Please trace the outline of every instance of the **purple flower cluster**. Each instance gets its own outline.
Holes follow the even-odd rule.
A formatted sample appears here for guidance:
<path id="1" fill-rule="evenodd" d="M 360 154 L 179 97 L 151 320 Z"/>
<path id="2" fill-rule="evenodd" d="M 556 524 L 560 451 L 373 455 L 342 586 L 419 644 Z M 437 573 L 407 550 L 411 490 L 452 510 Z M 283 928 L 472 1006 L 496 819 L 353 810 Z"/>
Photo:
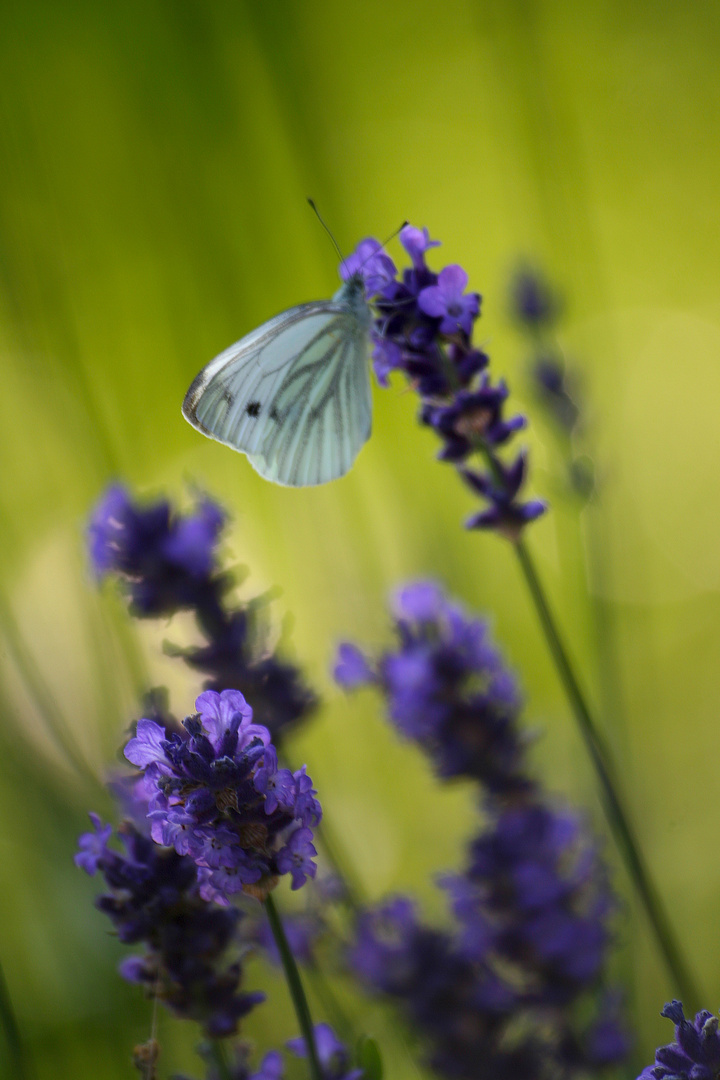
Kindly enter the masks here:
<path id="1" fill-rule="evenodd" d="M 524 742 L 517 723 L 519 700 L 514 684 L 488 640 L 487 627 L 447 600 L 437 585 L 424 582 L 401 589 L 393 602 L 398 646 L 372 661 L 353 645 L 341 646 L 335 677 L 348 688 L 373 682 L 386 697 L 389 716 L 401 731 L 422 745 L 441 777 L 467 776 L 479 782 L 483 795 L 483 827 L 470 845 L 466 869 L 439 882 L 450 896 L 456 928 L 440 932 L 421 924 L 410 901 L 401 897 L 361 916 L 351 964 L 372 990 L 395 997 L 427 1040 L 430 1064 L 445 1076 L 506 1078 L 573 1077 L 621 1060 L 629 1047 L 612 998 L 589 1005 L 599 989 L 610 933 L 608 924 L 614 905 L 599 855 L 576 815 L 552 805 L 528 772 Z M 580 1002 L 586 1018 L 582 1025 L 577 1019 Z"/>
<path id="2" fill-rule="evenodd" d="M 127 821 L 119 832 L 126 852 L 125 856 L 107 847 L 113 827 L 103 825 L 95 813 L 90 815 L 95 831 L 82 835 L 74 862 L 93 876 L 99 869 L 110 889 L 96 899 L 96 906 L 110 918 L 123 944 L 145 943 L 146 953 L 125 959 L 120 970 L 124 978 L 144 985 L 151 994 L 160 998 L 176 1015 L 200 1023 L 208 1037 L 217 1038 L 235 1034 L 239 1020 L 266 997 L 261 993 L 242 993 L 239 989 L 242 973 L 239 963 L 228 961 L 228 954 L 241 914 L 237 909 L 208 903 L 199 894 L 196 867 L 192 860 L 158 845 Z"/>
<path id="3" fill-rule="evenodd" d="M 560 868 L 566 853 L 558 849 L 554 876 L 554 885 L 565 892 L 565 904 L 554 909 L 546 891 L 538 902 L 531 898 L 529 887 L 514 879 L 531 865 L 527 854 L 513 865 L 508 853 L 503 853 L 504 867 L 447 882 L 461 920 L 459 931 L 438 930 L 422 924 L 410 899 L 401 896 L 361 915 L 349 963 L 370 990 L 393 998 L 425 1041 L 430 1066 L 443 1076 L 474 1079 L 478 1076 L 508 1080 L 535 1080 L 539 1077 L 579 1077 L 623 1060 L 629 1047 L 612 998 L 605 1001 L 581 1025 L 574 1020 L 574 1007 L 596 980 L 599 966 L 597 948 L 581 971 L 579 934 L 571 927 L 585 917 L 572 909 L 583 901 L 581 882 L 570 883 Z M 482 839 L 485 844 L 502 843 L 502 825 L 493 824 Z M 564 913 L 565 927 L 558 925 Z"/>
<path id="4" fill-rule="evenodd" d="M 201 499 L 194 513 L 182 515 L 173 510 L 166 499 L 144 505 L 134 502 L 122 486 L 112 486 L 94 509 L 89 528 L 89 548 L 93 566 L 100 577 L 111 575 L 119 577 L 130 603 L 131 613 L 138 617 L 166 617 L 182 610 L 193 610 L 205 644 L 175 651 L 190 667 L 206 675 L 205 688 L 219 691 L 232 688 L 240 689 L 253 703 L 256 719 L 269 729 L 275 742 L 285 729 L 308 715 L 316 705 L 315 698 L 294 666 L 268 653 L 261 621 L 261 605 L 256 601 L 242 607 L 230 607 L 227 597 L 233 581 L 218 570 L 217 549 L 226 514 L 208 498 Z"/>
<path id="5" fill-rule="evenodd" d="M 294 890 L 316 875 L 312 829 L 320 822 L 321 808 L 304 766 L 294 773 L 280 767 L 268 729 L 252 722 L 253 714 L 240 691 L 205 691 L 196 701 L 197 713 L 183 721 L 184 733 L 169 732 L 154 720 L 142 719 L 124 751 L 128 760 L 144 770 L 144 786 L 149 805 L 152 837 L 156 843 L 174 848 L 179 855 L 189 856 L 197 867 L 199 890 L 203 899 L 226 903 L 232 895 L 243 891 L 262 898 L 274 887 L 276 877 L 290 872 Z"/>
<path id="6" fill-rule="evenodd" d="M 479 780 L 489 791 L 507 794 L 528 789 L 532 785 L 527 776 L 523 741 L 516 724 L 521 700 L 515 682 L 490 639 L 487 623 L 467 615 L 462 608 L 447 599 L 438 585 L 432 582 L 418 582 L 400 589 L 393 599 L 394 627 L 398 645 L 371 661 L 354 644 L 341 645 L 335 668 L 335 679 L 348 690 L 368 682 L 376 684 L 387 697 L 389 718 L 405 736 L 418 742 L 429 755 L 438 774 L 445 778 L 464 776 Z"/>
<path id="7" fill-rule="evenodd" d="M 543 514 L 546 505 L 538 500 L 522 503 L 518 497 L 526 473 L 523 455 L 510 465 L 503 465 L 496 452 L 527 422 L 521 415 L 505 419 L 503 413 L 508 390 L 502 381 L 494 385 L 486 371 L 490 358 L 472 344 L 473 325 L 480 312 L 480 295 L 467 291 L 468 275 L 460 265 L 448 265 L 437 274 L 426 265 L 425 253 L 439 242 L 430 240 L 427 230 L 406 225 L 400 232 L 400 240 L 412 262 L 399 278 L 395 266 L 376 240 L 365 239 L 339 270 L 344 277 L 359 270 L 365 278 L 366 292 L 378 312 L 373 329 L 375 370 L 380 384 L 387 385 L 390 371 L 402 369 L 421 397 L 421 422 L 433 428 L 444 443 L 439 458 L 455 463 L 470 487 L 490 504 L 486 510 L 469 518 L 468 528 L 491 528 L 516 541 L 525 525 Z M 475 455 L 483 467 L 471 469 L 466 464 Z"/>
<path id="8" fill-rule="evenodd" d="M 705 1010 L 698 1012 L 692 1022 L 685 1018 L 681 1001 L 674 1000 L 664 1006 L 661 1015 L 673 1021 L 676 1026 L 676 1042 L 656 1049 L 655 1063 L 644 1069 L 637 1080 L 717 1080 L 720 1075 L 720 1041 L 718 1017 Z"/>

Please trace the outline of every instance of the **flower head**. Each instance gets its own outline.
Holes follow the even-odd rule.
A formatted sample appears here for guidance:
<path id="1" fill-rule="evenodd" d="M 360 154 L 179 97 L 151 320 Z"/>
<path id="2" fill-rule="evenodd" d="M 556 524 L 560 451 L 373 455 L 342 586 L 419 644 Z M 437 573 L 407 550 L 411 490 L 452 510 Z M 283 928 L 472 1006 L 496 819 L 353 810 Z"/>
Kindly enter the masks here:
<path id="1" fill-rule="evenodd" d="M 198 868 L 201 897 L 227 903 L 231 894 L 245 890 L 259 896 L 273 888 L 275 875 L 292 872 L 294 889 L 303 884 L 307 876 L 314 876 L 312 826 L 320 821 L 321 809 L 304 767 L 293 774 L 278 767 L 277 754 L 266 728 L 253 722 L 252 711 L 239 691 L 226 690 L 221 693 L 206 691 L 196 701 L 197 714 L 185 720 L 183 734 L 167 733 L 159 723 L 145 719 L 138 722 L 136 735 L 124 748 L 127 759 L 144 770 L 152 837 L 157 843 L 173 847 L 180 854 L 190 856 Z"/>

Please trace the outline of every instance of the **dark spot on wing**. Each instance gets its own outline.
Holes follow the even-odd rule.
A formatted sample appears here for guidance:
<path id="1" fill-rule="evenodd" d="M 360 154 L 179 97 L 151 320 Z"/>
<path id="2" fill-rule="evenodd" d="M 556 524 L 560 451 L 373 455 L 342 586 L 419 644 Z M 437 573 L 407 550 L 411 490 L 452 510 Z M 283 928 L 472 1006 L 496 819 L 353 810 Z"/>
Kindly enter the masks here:
<path id="1" fill-rule="evenodd" d="M 246 407 L 246 411 L 248 416 L 254 418 L 258 416 L 260 412 L 261 407 L 261 403 L 258 401 L 250 401 Z"/>
<path id="2" fill-rule="evenodd" d="M 228 389 L 224 389 L 222 396 L 226 403 L 227 402 L 228 406 L 232 406 L 234 400 L 234 396 Z"/>
<path id="3" fill-rule="evenodd" d="M 280 417 L 277 410 L 275 406 L 273 406 L 270 411 L 269 416 L 271 420 L 275 421 L 279 421 Z"/>

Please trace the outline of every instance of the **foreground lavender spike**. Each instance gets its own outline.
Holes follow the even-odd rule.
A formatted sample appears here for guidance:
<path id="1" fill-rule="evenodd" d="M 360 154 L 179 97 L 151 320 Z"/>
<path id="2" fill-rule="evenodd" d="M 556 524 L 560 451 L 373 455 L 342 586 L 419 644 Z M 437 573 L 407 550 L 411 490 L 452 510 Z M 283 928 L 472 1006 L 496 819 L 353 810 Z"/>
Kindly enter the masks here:
<path id="1" fill-rule="evenodd" d="M 637 1080 L 717 1080 L 720 1075 L 720 1037 L 718 1033 L 719 1019 L 705 1009 L 698 1012 L 693 1021 L 686 1020 L 681 1001 L 674 1000 L 664 1006 L 661 1015 L 676 1024 L 676 1042 L 656 1049 L 655 1063 L 644 1069 Z"/>
<path id="2" fill-rule="evenodd" d="M 126 820 L 117 832 L 126 850 L 125 856 L 107 847 L 113 831 L 111 825 L 103 825 L 96 814 L 90 815 L 94 831 L 81 836 L 75 863 L 92 875 L 100 870 L 110 891 L 99 895 L 95 905 L 110 918 L 123 944 L 145 943 L 146 953 L 130 957 L 121 963 L 121 973 L 127 980 L 144 985 L 148 993 L 158 997 L 179 1017 L 199 1022 L 209 1038 L 222 1038 L 236 1033 L 239 1020 L 266 997 L 263 993 L 240 992 L 242 972 L 239 962 L 232 960 L 231 946 L 241 914 L 237 909 L 208 903 L 199 894 L 195 862 L 171 849 L 159 847 L 133 823 Z"/>
<path id="3" fill-rule="evenodd" d="M 277 753 L 266 728 L 253 722 L 253 713 L 240 691 L 226 690 L 220 694 L 210 690 L 197 697 L 195 714 L 184 721 L 182 733 L 168 731 L 154 720 L 139 720 L 136 735 L 125 747 L 125 758 L 142 769 L 148 802 L 151 834 L 156 843 L 175 848 L 179 855 L 189 855 L 197 866 L 200 896 L 226 904 L 233 894 L 244 891 L 264 900 L 280 875 L 290 872 L 295 890 L 316 873 L 312 828 L 319 823 L 322 811 L 310 778 L 303 767 L 294 773 L 278 767 Z"/>
<path id="4" fill-rule="evenodd" d="M 129 602 L 131 613 L 140 618 L 168 617 L 182 610 L 193 610 L 205 644 L 175 651 L 190 667 L 206 675 L 205 689 L 240 689 L 253 703 L 256 719 L 270 730 L 275 741 L 289 728 L 308 716 L 316 706 L 316 697 L 305 685 L 297 668 L 268 651 L 261 601 L 234 607 L 228 599 L 233 580 L 218 568 L 218 543 L 227 518 L 223 510 L 206 496 L 199 499 L 193 513 L 182 515 L 166 500 L 144 503 L 135 502 L 122 485 L 111 485 L 93 511 L 88 530 L 88 544 L 92 563 L 98 578 L 113 576 L 119 579 Z"/>

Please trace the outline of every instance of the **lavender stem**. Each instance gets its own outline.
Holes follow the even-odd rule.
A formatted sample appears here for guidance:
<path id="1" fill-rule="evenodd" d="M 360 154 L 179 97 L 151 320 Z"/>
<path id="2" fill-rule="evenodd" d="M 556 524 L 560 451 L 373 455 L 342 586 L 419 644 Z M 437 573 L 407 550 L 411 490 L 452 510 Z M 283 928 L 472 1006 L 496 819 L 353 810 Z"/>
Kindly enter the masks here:
<path id="1" fill-rule="evenodd" d="M 560 679 L 599 779 L 606 815 L 630 876 L 637 890 L 669 973 L 683 999 L 696 1003 L 701 1000 L 694 980 L 684 960 L 665 908 L 642 854 L 641 849 L 613 776 L 611 754 L 598 728 L 579 684 L 530 554 L 522 539 L 518 539 L 514 547 Z"/>
<path id="2" fill-rule="evenodd" d="M 297 965 L 285 933 L 282 922 L 271 893 L 263 902 L 280 957 L 302 1035 L 306 1046 L 312 1080 L 324 1080 L 318 1055 L 311 1015 Z"/>

